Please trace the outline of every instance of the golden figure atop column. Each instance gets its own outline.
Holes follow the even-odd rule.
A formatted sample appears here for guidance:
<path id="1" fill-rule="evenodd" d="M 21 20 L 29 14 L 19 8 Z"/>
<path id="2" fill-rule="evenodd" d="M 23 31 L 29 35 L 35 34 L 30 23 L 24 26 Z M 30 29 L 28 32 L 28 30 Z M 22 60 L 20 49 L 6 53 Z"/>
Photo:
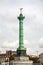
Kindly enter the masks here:
<path id="1" fill-rule="evenodd" d="M 20 8 L 20 14 L 22 14 L 22 12 L 23 8 Z"/>

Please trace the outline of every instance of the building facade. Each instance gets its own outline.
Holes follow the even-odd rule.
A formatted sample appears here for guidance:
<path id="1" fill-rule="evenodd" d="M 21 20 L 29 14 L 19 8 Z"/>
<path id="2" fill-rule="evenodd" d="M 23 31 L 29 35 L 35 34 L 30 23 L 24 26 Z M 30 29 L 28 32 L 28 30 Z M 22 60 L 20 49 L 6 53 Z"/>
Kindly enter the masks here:
<path id="1" fill-rule="evenodd" d="M 9 57 L 14 54 L 16 55 L 16 51 L 14 51 L 8 50 L 10 51 L 6 51 L 6 53 L 0 54 L 0 63 L 3 62 L 7 61 L 5 60 L 9 61 Z"/>

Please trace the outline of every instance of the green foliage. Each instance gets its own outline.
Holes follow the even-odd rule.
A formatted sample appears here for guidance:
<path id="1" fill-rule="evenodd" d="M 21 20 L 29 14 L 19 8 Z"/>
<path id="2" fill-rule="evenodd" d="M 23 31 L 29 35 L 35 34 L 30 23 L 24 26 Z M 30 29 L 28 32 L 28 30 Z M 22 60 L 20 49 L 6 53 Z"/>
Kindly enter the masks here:
<path id="1" fill-rule="evenodd" d="M 39 63 L 38 59 L 40 58 L 36 57 L 30 57 L 28 58 L 34 62 L 32 63 Z"/>
<path id="2" fill-rule="evenodd" d="M 14 54 L 12 55 L 11 55 L 9 59 L 10 61 L 15 59 L 16 54 L 15 56 Z"/>
<path id="3" fill-rule="evenodd" d="M 4 61 L 7 62 L 8 62 L 8 58 L 7 60 Z"/>

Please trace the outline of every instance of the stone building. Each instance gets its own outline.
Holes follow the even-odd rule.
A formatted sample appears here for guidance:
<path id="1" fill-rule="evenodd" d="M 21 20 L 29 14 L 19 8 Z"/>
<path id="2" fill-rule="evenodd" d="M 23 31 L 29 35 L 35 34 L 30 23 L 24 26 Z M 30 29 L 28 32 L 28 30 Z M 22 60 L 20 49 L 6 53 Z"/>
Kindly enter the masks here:
<path id="1" fill-rule="evenodd" d="M 0 62 L 4 62 L 6 59 L 6 54 L 0 54 Z"/>
<path id="2" fill-rule="evenodd" d="M 43 54 L 42 52 L 39 56 L 39 60 L 42 65 L 43 63 Z"/>
<path id="3" fill-rule="evenodd" d="M 14 51 L 8 50 L 10 51 L 6 51 L 6 53 L 0 54 L 0 62 L 5 62 L 7 59 L 9 62 L 9 57 L 14 54 L 16 54 L 16 51 Z"/>
<path id="4" fill-rule="evenodd" d="M 8 60 L 9 62 L 9 57 L 14 54 L 16 55 L 16 51 L 13 51 L 9 50 L 11 51 L 6 51 L 6 57 Z"/>

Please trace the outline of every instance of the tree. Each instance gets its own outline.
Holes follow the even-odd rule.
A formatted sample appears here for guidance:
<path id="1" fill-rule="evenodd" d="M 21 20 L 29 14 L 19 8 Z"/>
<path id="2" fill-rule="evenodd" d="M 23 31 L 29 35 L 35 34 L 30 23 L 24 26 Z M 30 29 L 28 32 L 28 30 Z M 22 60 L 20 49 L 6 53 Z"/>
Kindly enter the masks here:
<path id="1" fill-rule="evenodd" d="M 14 54 L 10 56 L 9 61 L 14 60 L 15 60 L 15 56 L 17 55 Z"/>

